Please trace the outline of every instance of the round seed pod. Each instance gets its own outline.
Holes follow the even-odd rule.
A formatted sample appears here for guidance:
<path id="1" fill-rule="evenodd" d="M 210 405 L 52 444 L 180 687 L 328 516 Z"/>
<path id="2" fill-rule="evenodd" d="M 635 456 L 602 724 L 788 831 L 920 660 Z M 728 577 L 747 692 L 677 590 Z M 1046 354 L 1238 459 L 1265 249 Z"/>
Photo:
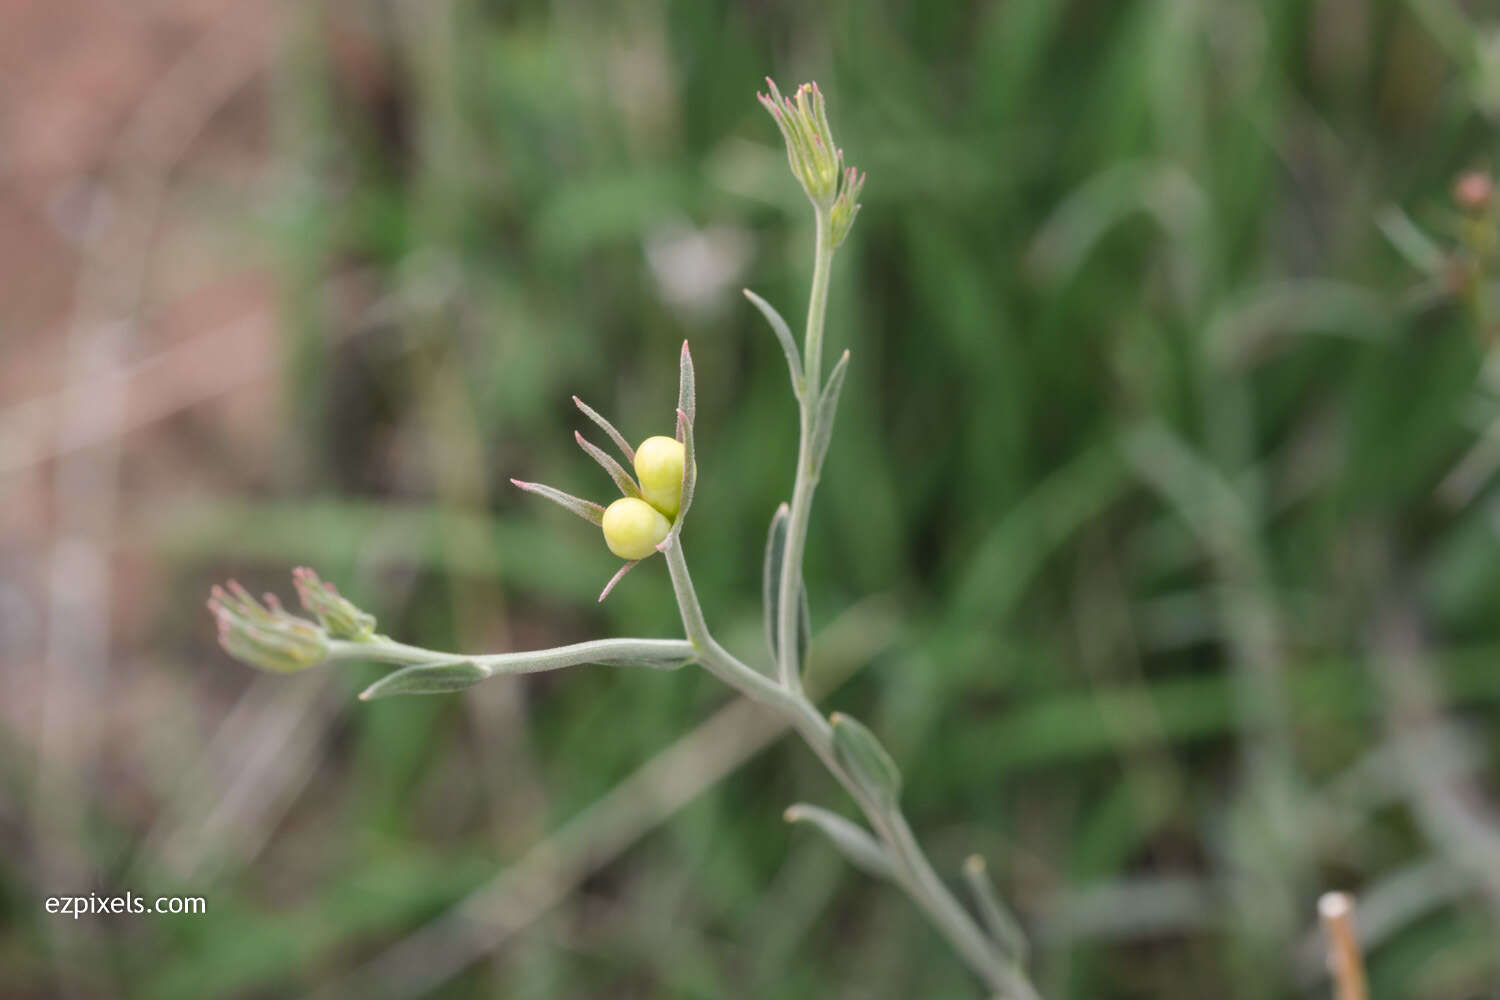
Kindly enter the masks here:
<path id="1" fill-rule="evenodd" d="M 652 436 L 640 444 L 635 453 L 634 466 L 643 496 L 649 504 L 669 519 L 675 518 L 680 509 L 685 458 L 684 445 L 673 438 L 662 436 Z"/>
<path id="2" fill-rule="evenodd" d="M 655 553 L 657 545 L 666 538 L 670 530 L 670 524 L 662 513 L 643 500 L 629 497 L 616 500 L 605 510 L 602 520 L 602 529 L 606 543 L 611 552 L 623 559 L 630 560 L 643 559 Z"/>

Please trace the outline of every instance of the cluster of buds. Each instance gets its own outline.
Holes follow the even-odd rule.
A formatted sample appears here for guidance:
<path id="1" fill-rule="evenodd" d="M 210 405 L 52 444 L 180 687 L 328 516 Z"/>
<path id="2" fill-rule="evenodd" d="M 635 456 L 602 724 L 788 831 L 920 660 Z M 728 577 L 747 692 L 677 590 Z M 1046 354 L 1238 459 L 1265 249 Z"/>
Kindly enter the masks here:
<path id="1" fill-rule="evenodd" d="M 626 562 L 605 586 L 599 597 L 601 603 L 623 576 L 641 560 L 666 549 L 674 542 L 691 501 L 695 476 L 692 429 L 695 411 L 694 371 L 686 341 L 681 352 L 676 437 L 651 436 L 634 449 L 612 423 L 575 396 L 573 400 L 578 409 L 606 434 L 635 472 L 633 477 L 616 459 L 575 431 L 577 445 L 609 474 L 622 496 L 605 507 L 543 484 L 511 479 L 513 485 L 552 501 L 602 529 L 607 548 Z"/>
<path id="2" fill-rule="evenodd" d="M 790 98 L 784 97 L 772 79 L 767 78 L 770 93 L 756 96 L 772 115 L 785 139 L 790 167 L 816 208 L 828 214 L 833 246 L 842 244 L 860 207 L 857 199 L 866 179 L 864 172 L 844 165 L 843 152 L 834 142 L 826 112 L 826 101 L 816 83 L 803 83 Z"/>
<path id="3" fill-rule="evenodd" d="M 340 595 L 332 585 L 321 581 L 311 569 L 301 568 L 294 572 L 294 579 L 303 607 L 317 618 L 317 622 L 288 613 L 274 593 L 266 593 L 260 603 L 236 581 L 212 588 L 208 606 L 217 621 L 219 644 L 233 657 L 261 669 L 282 673 L 295 673 L 317 665 L 329 657 L 331 639 L 366 642 L 375 640 L 376 618 L 362 611 Z"/>

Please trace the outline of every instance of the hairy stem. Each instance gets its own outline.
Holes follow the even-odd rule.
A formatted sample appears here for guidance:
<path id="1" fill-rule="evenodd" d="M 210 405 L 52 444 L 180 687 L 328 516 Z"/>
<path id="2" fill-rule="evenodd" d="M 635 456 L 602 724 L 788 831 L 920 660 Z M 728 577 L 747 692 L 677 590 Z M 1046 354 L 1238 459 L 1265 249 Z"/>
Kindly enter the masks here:
<path id="1" fill-rule="evenodd" d="M 680 539 L 665 554 L 688 640 L 697 652 L 698 662 L 728 685 L 775 711 L 787 720 L 856 802 L 880 840 L 892 866 L 894 878 L 982 980 L 1000 996 L 1014 1000 L 1035 1000 L 1039 996 L 1017 963 L 1005 957 L 936 875 L 897 804 L 882 802 L 872 797 L 845 770 L 834 757 L 831 725 L 800 689 L 777 683 L 728 653 L 711 635 L 693 585 Z"/>
<path id="2" fill-rule="evenodd" d="M 410 666 L 463 662 L 471 662 L 497 673 L 527 673 L 600 662 L 610 663 L 634 657 L 663 661 L 678 658 L 685 662 L 697 659 L 698 654 L 692 643 L 679 639 L 652 639 L 620 638 L 596 640 L 548 649 L 506 653 L 467 655 L 435 651 L 394 641 L 382 636 L 373 641 L 332 640 L 329 644 L 330 659 L 351 659 Z"/>
<path id="3" fill-rule="evenodd" d="M 819 402 L 822 394 L 821 355 L 831 267 L 835 251 L 827 209 L 816 210 L 816 233 L 814 267 L 803 350 L 804 368 L 803 376 L 804 390 L 799 398 L 800 412 L 799 444 L 793 492 L 789 507 L 785 545 L 781 569 L 777 615 L 778 643 L 777 658 L 782 684 L 792 690 L 801 690 L 801 664 L 797 661 L 803 561 L 810 512 L 816 481 L 812 443 Z"/>

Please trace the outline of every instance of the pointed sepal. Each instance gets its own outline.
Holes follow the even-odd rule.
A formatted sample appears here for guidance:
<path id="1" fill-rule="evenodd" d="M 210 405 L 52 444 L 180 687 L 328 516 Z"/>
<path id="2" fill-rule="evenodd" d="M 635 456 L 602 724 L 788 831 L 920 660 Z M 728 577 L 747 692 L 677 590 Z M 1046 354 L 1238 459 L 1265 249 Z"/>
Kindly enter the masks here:
<path id="1" fill-rule="evenodd" d="M 626 458 L 627 462 L 633 463 L 635 458 L 635 452 L 626 439 L 612 423 L 582 401 L 577 395 L 571 397 L 577 408 L 606 434 Z"/>
<path id="2" fill-rule="evenodd" d="M 545 498 L 597 526 L 602 526 L 604 509 L 601 505 L 576 497 L 544 484 L 527 482 L 512 478 L 512 484 L 525 491 Z"/>
<path id="3" fill-rule="evenodd" d="M 621 567 L 608 581 L 598 597 L 598 603 L 602 603 L 609 595 L 615 587 L 631 569 L 638 565 L 639 560 L 633 560 L 623 563 Z"/>
<path id="4" fill-rule="evenodd" d="M 575 439 L 581 449 L 598 463 L 610 476 L 623 496 L 638 499 L 642 498 L 641 490 L 631 475 L 613 458 L 589 441 L 579 432 L 575 431 Z"/>

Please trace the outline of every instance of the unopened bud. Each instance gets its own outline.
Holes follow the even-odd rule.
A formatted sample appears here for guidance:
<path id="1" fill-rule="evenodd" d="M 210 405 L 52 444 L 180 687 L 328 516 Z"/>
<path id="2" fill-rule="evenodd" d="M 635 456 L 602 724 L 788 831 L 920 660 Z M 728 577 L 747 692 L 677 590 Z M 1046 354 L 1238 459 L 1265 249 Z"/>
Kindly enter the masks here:
<path id="1" fill-rule="evenodd" d="M 830 221 L 832 245 L 836 248 L 842 244 L 848 233 L 860 208 L 858 197 L 866 179 L 866 175 L 852 166 L 843 172 L 841 186 L 830 213 Z"/>
<path id="2" fill-rule="evenodd" d="M 642 499 L 626 497 L 616 500 L 605 510 L 602 521 L 602 528 L 607 545 L 614 554 L 625 560 L 640 560 L 655 554 L 657 546 L 665 540 L 670 530 L 670 524 L 660 512 Z"/>
<path id="3" fill-rule="evenodd" d="M 214 585 L 208 605 L 217 620 L 221 646 L 234 657 L 251 666 L 280 673 L 299 672 L 324 661 L 329 653 L 328 636 L 318 624 L 287 613 L 274 595 L 267 595 L 264 607 L 236 582 L 231 581 L 225 589 Z"/>
<path id="4" fill-rule="evenodd" d="M 361 610 L 341 595 L 332 584 L 322 581 L 312 569 L 302 567 L 293 570 L 293 580 L 303 607 L 315 616 L 330 636 L 337 639 L 364 641 L 373 637 L 377 621 L 373 616 Z"/>
<path id="5" fill-rule="evenodd" d="M 685 451 L 683 443 L 666 436 L 654 436 L 647 439 L 635 450 L 633 463 L 643 497 L 653 507 L 670 520 L 676 517 L 681 504 L 685 458 Z"/>
<path id="6" fill-rule="evenodd" d="M 842 152 L 835 144 L 826 114 L 826 102 L 816 83 L 806 83 L 800 86 L 791 99 L 784 97 L 771 79 L 767 78 L 770 94 L 757 97 L 772 115 L 785 139 L 790 167 L 814 204 L 821 209 L 830 208 L 837 193 L 842 165 Z"/>

